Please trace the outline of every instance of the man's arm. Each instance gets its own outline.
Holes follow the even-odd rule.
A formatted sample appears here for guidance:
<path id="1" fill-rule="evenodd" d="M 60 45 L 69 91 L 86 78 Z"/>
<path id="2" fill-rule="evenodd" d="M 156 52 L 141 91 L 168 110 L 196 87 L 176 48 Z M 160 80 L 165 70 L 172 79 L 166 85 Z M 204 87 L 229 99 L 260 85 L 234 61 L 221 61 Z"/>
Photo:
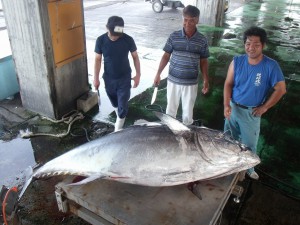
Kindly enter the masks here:
<path id="1" fill-rule="evenodd" d="M 265 112 L 276 104 L 282 97 L 286 92 L 286 86 L 285 81 L 280 81 L 274 86 L 274 90 L 270 97 L 267 100 L 264 104 L 256 108 L 254 108 L 252 114 L 256 116 L 262 116 Z"/>
<path id="2" fill-rule="evenodd" d="M 157 73 L 154 79 L 154 84 L 155 86 L 159 85 L 160 81 L 160 77 L 162 72 L 167 64 L 168 64 L 171 54 L 170 54 L 166 52 L 165 52 L 162 57 L 161 59 Z"/>
<path id="3" fill-rule="evenodd" d="M 131 79 L 134 81 L 134 85 L 133 88 L 137 87 L 139 85 L 141 73 L 140 70 L 140 63 L 139 58 L 137 52 L 138 51 L 133 51 L 135 52 L 131 52 L 131 56 L 132 56 L 136 72 L 136 76 L 135 76 Z"/>
<path id="4" fill-rule="evenodd" d="M 94 71 L 94 86 L 97 91 L 100 85 L 99 74 L 101 69 L 102 55 L 102 54 L 95 53 Z"/>
<path id="5" fill-rule="evenodd" d="M 203 84 L 202 93 L 205 94 L 209 91 L 209 84 L 208 67 L 208 59 L 206 58 L 202 58 L 204 59 L 200 59 L 200 69 L 202 74 L 203 80 Z"/>
<path id="6" fill-rule="evenodd" d="M 224 117 L 228 119 L 230 119 L 231 110 L 230 101 L 232 97 L 232 92 L 234 81 L 234 66 L 233 61 L 232 61 L 229 66 L 227 73 L 227 76 L 224 85 L 223 97 L 224 111 Z"/>

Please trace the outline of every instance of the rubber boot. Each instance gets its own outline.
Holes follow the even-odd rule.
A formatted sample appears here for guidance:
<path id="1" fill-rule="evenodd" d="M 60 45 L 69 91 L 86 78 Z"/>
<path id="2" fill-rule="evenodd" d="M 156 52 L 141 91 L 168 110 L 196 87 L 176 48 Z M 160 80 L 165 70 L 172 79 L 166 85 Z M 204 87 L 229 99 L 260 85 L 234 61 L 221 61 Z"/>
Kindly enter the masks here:
<path id="1" fill-rule="evenodd" d="M 115 131 L 114 129 L 115 132 L 121 130 L 123 127 L 125 120 L 125 118 L 119 118 L 118 115 L 115 123 Z"/>

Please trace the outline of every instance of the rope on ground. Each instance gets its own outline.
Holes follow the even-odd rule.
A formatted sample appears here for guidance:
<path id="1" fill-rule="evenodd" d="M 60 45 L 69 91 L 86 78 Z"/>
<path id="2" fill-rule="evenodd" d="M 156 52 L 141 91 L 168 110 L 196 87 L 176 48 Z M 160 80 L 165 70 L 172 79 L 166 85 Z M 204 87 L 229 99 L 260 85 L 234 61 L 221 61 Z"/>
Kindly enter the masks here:
<path id="1" fill-rule="evenodd" d="M 41 118 L 46 119 L 54 123 L 59 123 L 63 122 L 67 124 L 69 124 L 66 132 L 60 134 L 42 133 L 34 133 L 30 131 L 27 129 L 26 131 L 20 130 L 20 136 L 23 138 L 27 138 L 39 136 L 48 136 L 57 137 L 59 138 L 64 137 L 68 135 L 74 122 L 78 120 L 80 120 L 84 118 L 84 115 L 80 112 L 76 110 L 74 110 L 66 114 L 59 120 L 54 120 L 50 118 L 44 117 Z"/>

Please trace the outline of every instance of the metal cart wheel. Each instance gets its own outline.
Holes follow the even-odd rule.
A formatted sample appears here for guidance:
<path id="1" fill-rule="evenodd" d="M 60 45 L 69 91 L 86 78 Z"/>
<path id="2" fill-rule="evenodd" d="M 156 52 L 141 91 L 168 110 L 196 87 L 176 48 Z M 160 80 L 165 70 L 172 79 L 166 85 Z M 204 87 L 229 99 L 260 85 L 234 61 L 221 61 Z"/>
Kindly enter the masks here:
<path id="1" fill-rule="evenodd" d="M 152 8 L 154 12 L 158 13 L 162 12 L 163 8 L 163 5 L 160 0 L 157 0 L 152 3 Z"/>

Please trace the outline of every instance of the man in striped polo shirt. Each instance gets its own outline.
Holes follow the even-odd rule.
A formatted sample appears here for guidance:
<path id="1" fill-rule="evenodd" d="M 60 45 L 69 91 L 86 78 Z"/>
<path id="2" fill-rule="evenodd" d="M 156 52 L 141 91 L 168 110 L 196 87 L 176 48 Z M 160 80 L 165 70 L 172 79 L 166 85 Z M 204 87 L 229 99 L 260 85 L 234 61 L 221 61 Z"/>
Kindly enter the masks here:
<path id="1" fill-rule="evenodd" d="M 197 95 L 200 69 L 203 77 L 203 84 L 202 93 L 205 94 L 209 91 L 208 70 L 208 62 L 209 52 L 207 39 L 203 34 L 199 33 L 196 27 L 199 21 L 200 10 L 194 6 L 188 5 L 183 10 L 183 29 L 173 32 L 169 37 L 163 49 L 165 51 L 161 59 L 157 73 L 154 80 L 154 85 L 158 85 L 160 82 L 160 77 L 163 70 L 170 60 L 167 87 L 167 102 L 166 114 L 176 118 L 178 108 L 181 98 L 182 104 L 182 120 L 184 124 L 189 125 L 193 123 L 193 110 Z"/>

